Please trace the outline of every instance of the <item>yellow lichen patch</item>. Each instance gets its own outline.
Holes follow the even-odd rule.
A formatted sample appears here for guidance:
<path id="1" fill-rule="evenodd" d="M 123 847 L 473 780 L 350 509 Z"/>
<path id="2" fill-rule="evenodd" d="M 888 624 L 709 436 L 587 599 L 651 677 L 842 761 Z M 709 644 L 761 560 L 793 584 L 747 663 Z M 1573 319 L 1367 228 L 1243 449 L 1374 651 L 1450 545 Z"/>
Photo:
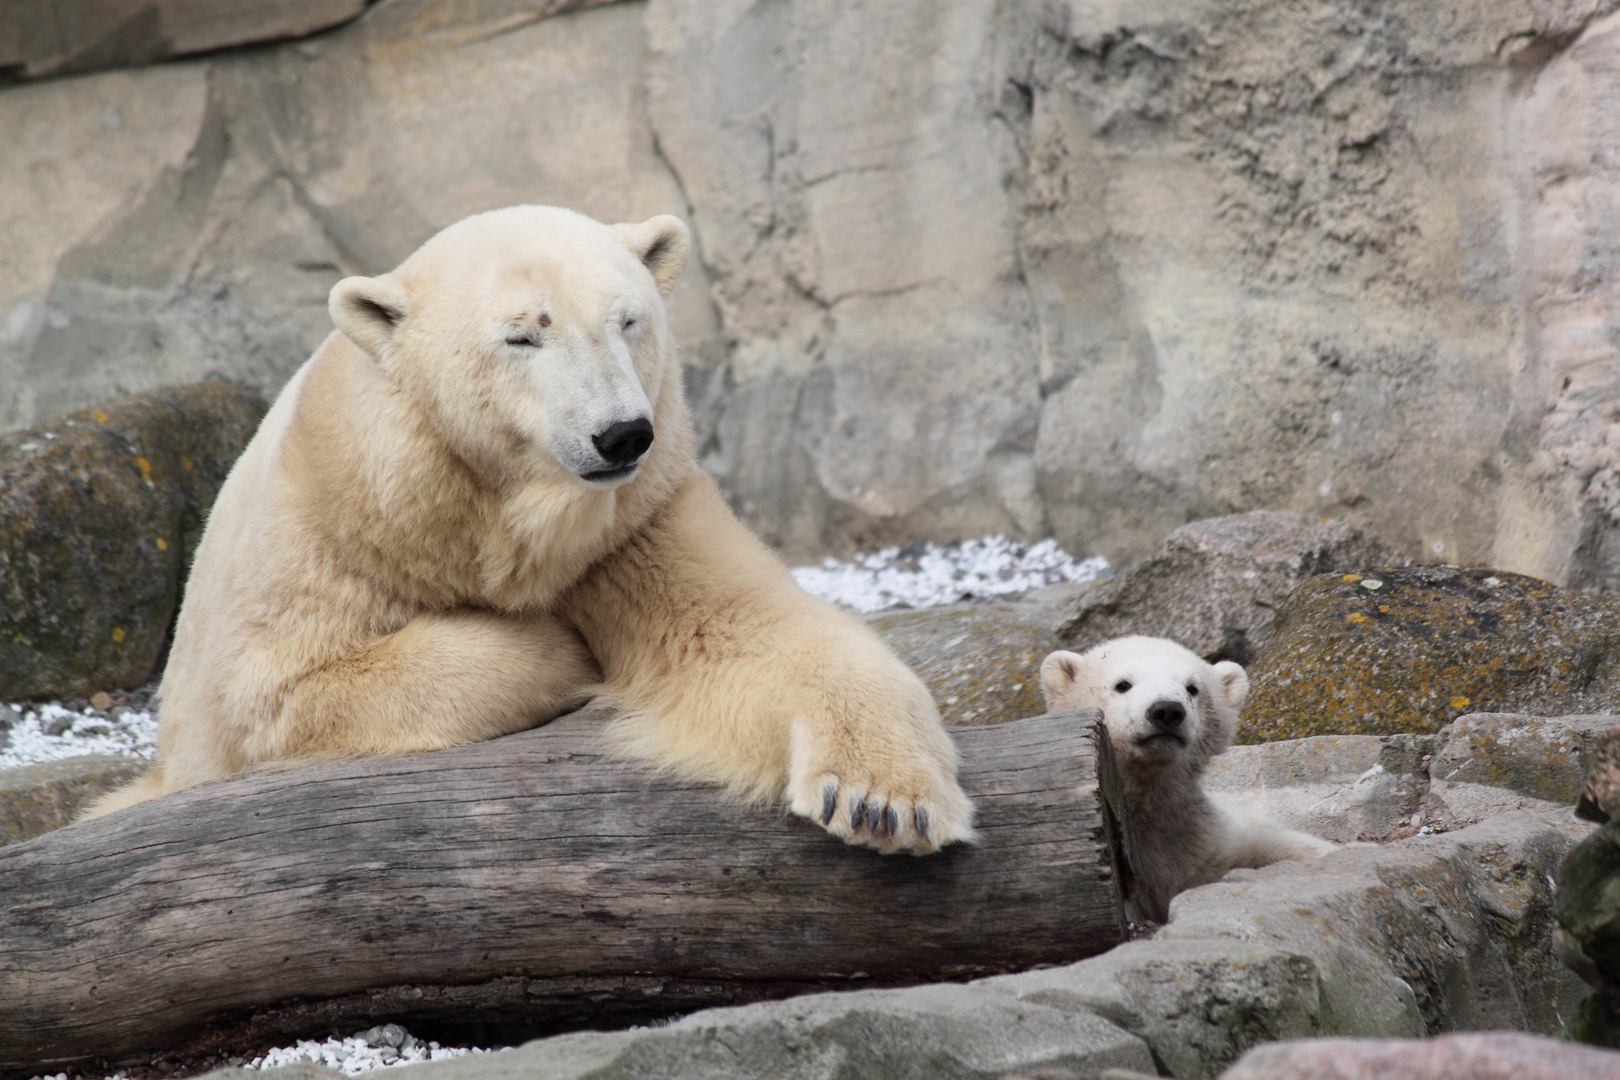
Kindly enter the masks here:
<path id="1" fill-rule="evenodd" d="M 96 421 L 102 423 L 108 422 L 109 418 L 105 412 L 98 410 L 92 412 L 91 416 Z"/>
<path id="2" fill-rule="evenodd" d="M 112 640 L 116 643 L 121 643 L 125 640 L 126 634 L 122 627 L 115 627 L 111 634 Z"/>
<path id="3" fill-rule="evenodd" d="M 141 471 L 143 480 L 150 480 L 152 471 L 152 467 L 149 461 L 143 456 L 139 456 L 134 460 Z"/>
<path id="4" fill-rule="evenodd" d="M 1344 574 L 1341 580 L 1348 582 L 1358 582 L 1362 580 L 1362 576 L 1357 574 Z"/>
<path id="5" fill-rule="evenodd" d="M 187 457 L 183 455 L 179 458 L 182 467 L 188 472 L 193 470 L 193 462 Z"/>
<path id="6" fill-rule="evenodd" d="M 1236 742 L 1249 743 L 1323 735 L 1374 735 L 1434 732 L 1464 711 L 1503 712 L 1558 709 L 1567 714 L 1620 711 L 1620 600 L 1556 588 L 1546 582 L 1511 573 L 1471 567 L 1411 566 L 1371 569 L 1363 575 L 1328 574 L 1304 582 L 1278 610 L 1271 633 L 1248 671 L 1252 689 L 1243 709 Z M 1375 608 L 1362 584 L 1344 580 L 1351 576 L 1384 582 Z"/>
<path id="7" fill-rule="evenodd" d="M 160 537 L 155 539 L 155 544 L 160 551 L 166 551 L 168 547 L 167 542 L 162 538 Z"/>

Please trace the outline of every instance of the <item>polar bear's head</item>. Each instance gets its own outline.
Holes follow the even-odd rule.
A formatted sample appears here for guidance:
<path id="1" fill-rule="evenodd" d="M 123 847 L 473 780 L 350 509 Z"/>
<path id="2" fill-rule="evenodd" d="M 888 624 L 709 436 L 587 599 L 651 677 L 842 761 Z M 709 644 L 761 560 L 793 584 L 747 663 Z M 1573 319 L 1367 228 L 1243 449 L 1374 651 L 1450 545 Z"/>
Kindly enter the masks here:
<path id="1" fill-rule="evenodd" d="M 1061 650 L 1048 656 L 1041 665 L 1042 686 L 1049 711 L 1089 707 L 1101 708 L 1115 753 L 1134 775 L 1179 767 L 1196 772 L 1229 745 L 1249 683 L 1242 666 L 1227 660 L 1212 666 L 1187 649 L 1168 639 L 1133 636 L 1108 641 L 1080 654 Z"/>
<path id="2" fill-rule="evenodd" d="M 665 214 L 638 224 L 605 225 L 566 209 L 523 205 L 474 216 L 442 230 L 393 271 L 374 278 L 351 277 L 337 283 L 328 307 L 338 329 L 365 352 L 471 466 L 496 468 L 522 461 L 585 488 L 612 488 L 633 477 L 659 436 L 660 398 L 681 396 L 664 301 L 687 263 L 690 233 L 681 221 Z"/>

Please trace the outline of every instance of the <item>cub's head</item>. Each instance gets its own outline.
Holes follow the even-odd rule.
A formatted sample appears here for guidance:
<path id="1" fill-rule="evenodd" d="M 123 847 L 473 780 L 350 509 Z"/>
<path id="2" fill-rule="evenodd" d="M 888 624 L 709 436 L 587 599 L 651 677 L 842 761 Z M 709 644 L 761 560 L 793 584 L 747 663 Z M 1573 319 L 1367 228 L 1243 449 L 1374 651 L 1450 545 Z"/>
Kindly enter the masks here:
<path id="1" fill-rule="evenodd" d="M 1249 683 L 1243 667 L 1226 660 L 1212 666 L 1184 647 L 1167 639 L 1132 636 L 1108 641 L 1082 654 L 1064 651 L 1053 652 L 1041 663 L 1041 681 L 1049 712 L 1091 706 L 1102 709 L 1116 757 L 1136 774 L 1176 768 L 1200 771 L 1210 758 L 1228 748 Z"/>
<path id="2" fill-rule="evenodd" d="M 660 429 L 686 423 L 665 301 L 688 260 L 689 232 L 681 221 L 665 214 L 639 224 L 604 225 L 570 210 L 521 205 L 474 216 L 444 229 L 390 274 L 342 279 L 331 292 L 328 308 L 338 329 L 365 353 L 450 445 L 476 468 L 526 468 L 587 489 L 610 489 L 634 477 L 657 441 L 685 434 Z"/>

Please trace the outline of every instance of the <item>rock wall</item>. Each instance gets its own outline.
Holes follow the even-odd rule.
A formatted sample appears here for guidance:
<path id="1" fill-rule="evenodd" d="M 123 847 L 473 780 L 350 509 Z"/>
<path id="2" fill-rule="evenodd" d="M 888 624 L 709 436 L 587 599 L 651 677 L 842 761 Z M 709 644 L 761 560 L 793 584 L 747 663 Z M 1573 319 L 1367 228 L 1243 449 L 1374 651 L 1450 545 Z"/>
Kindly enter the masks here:
<path id="1" fill-rule="evenodd" d="M 561 203 L 610 220 L 675 211 L 694 223 L 700 256 L 674 301 L 707 465 L 760 533 L 796 558 L 899 540 L 1004 532 L 1126 562 L 1148 554 L 1181 523 L 1259 507 L 1343 518 L 1415 558 L 1485 562 L 1583 587 L 1620 588 L 1620 376 L 1612 328 L 1620 193 L 1616 0 L 1466 0 L 1462 3 L 1246 0 L 641 0 L 380 0 L 357 19 L 305 39 L 9 86 L 0 103 L 0 431 L 116 394 L 223 372 L 273 393 L 329 329 L 323 297 L 342 274 L 385 271 L 435 230 L 475 210 L 524 201 Z"/>

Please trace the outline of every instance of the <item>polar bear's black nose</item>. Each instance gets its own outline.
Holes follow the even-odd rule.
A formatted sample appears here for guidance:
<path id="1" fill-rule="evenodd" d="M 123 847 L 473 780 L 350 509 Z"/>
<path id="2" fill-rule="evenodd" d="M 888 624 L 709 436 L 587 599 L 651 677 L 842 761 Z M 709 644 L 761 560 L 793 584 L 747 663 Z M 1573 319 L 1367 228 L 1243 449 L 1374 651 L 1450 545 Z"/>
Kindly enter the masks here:
<path id="1" fill-rule="evenodd" d="M 592 442 L 603 459 L 612 466 L 625 466 L 635 462 L 646 452 L 654 440 L 654 431 L 651 422 L 642 416 L 633 420 L 615 422 L 602 431 L 592 436 Z"/>
<path id="2" fill-rule="evenodd" d="M 1166 700 L 1161 700 L 1152 704 L 1147 711 L 1147 717 L 1155 725 L 1166 730 L 1173 730 L 1180 726 L 1184 720 L 1186 715 L 1184 706 L 1177 702 Z"/>

